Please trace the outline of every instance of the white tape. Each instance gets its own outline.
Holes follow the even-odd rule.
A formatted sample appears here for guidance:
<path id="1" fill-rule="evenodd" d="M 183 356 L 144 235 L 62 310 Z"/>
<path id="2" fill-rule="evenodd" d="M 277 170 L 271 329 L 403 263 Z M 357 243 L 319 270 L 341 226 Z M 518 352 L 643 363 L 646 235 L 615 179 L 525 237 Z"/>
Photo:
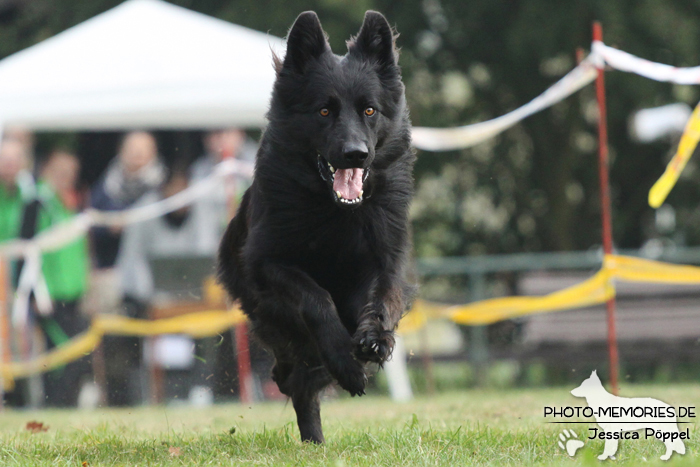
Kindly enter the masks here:
<path id="1" fill-rule="evenodd" d="M 27 324 L 29 315 L 29 302 L 32 292 L 34 292 L 35 302 L 40 313 L 45 316 L 51 314 L 52 310 L 52 303 L 48 293 L 48 289 L 42 274 L 41 269 L 42 259 L 41 252 L 36 245 L 30 245 L 27 250 L 23 267 L 20 276 L 13 304 L 11 320 L 14 327 L 19 328 L 23 327 Z"/>
<path id="2" fill-rule="evenodd" d="M 618 70 L 637 74 L 653 80 L 659 81 L 672 82 L 679 84 L 700 84 L 700 67 L 681 68 L 659 63 L 640 58 L 618 49 L 606 45 L 599 41 L 594 41 L 592 45 L 592 56 L 599 57 L 609 66 Z"/>
<path id="3" fill-rule="evenodd" d="M 34 249 L 42 252 L 55 251 L 87 234 L 90 228 L 96 226 L 122 226 L 159 217 L 188 205 L 207 193 L 216 185 L 213 181 L 217 178 L 223 178 L 236 175 L 247 178 L 251 178 L 253 174 L 253 163 L 234 160 L 227 160 L 217 165 L 211 175 L 203 179 L 179 193 L 170 197 L 149 205 L 121 211 L 101 211 L 90 209 L 74 217 L 68 221 L 53 227 L 40 233 L 30 240 L 14 240 L 0 244 L 0 257 L 7 259 L 17 259 L 31 254 Z"/>
<path id="4" fill-rule="evenodd" d="M 595 79 L 597 71 L 590 56 L 542 94 L 523 106 L 509 113 L 491 120 L 461 127 L 440 129 L 436 128 L 416 127 L 412 129 L 412 143 L 417 148 L 430 151 L 445 151 L 465 148 L 473 146 L 489 139 L 506 130 L 525 118 L 550 106 L 564 99 L 584 87 Z"/>
<path id="5" fill-rule="evenodd" d="M 618 70 L 637 74 L 654 80 L 672 82 L 679 84 L 700 84 L 700 67 L 680 68 L 654 62 L 640 58 L 623 51 L 610 47 L 599 41 L 594 41 L 592 45 L 592 53 L 578 66 L 542 94 L 525 105 L 505 115 L 484 122 L 453 128 L 438 128 L 414 127 L 412 131 L 413 145 L 418 148 L 429 151 L 444 151 L 468 148 L 487 140 L 506 130 L 525 118 L 558 102 L 584 87 L 595 79 L 597 73 L 595 67 L 600 68 L 607 65 Z"/>

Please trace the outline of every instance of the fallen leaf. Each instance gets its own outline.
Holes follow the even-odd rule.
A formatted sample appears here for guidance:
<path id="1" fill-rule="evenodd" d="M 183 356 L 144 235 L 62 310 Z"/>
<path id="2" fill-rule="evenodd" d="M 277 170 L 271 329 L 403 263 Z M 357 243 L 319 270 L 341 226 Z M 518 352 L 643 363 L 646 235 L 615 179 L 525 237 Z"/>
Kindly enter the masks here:
<path id="1" fill-rule="evenodd" d="M 89 467 L 90 465 L 87 461 L 83 461 L 81 465 L 81 467 Z"/>
<path id="2" fill-rule="evenodd" d="M 33 421 L 29 421 L 31 422 L 27 422 L 25 429 L 32 433 L 47 432 L 49 427 L 41 422 Z"/>
<path id="3" fill-rule="evenodd" d="M 181 455 L 181 449 L 178 447 L 171 447 L 173 446 L 169 447 L 169 452 L 171 457 L 177 457 Z"/>

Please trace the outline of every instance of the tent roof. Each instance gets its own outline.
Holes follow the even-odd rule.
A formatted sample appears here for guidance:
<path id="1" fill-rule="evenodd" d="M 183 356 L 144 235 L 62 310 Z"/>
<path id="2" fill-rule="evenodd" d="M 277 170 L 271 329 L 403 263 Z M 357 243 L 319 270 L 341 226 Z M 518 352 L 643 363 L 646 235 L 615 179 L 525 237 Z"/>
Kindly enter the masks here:
<path id="1" fill-rule="evenodd" d="M 236 25 L 157 0 L 128 0 L 120 5 L 38 44 L 0 60 L 0 124 L 21 125 L 34 130 L 120 130 L 132 128 L 209 128 L 227 126 L 254 127 L 263 125 L 274 80 L 271 49 L 280 55 L 286 46 L 282 39 Z"/>

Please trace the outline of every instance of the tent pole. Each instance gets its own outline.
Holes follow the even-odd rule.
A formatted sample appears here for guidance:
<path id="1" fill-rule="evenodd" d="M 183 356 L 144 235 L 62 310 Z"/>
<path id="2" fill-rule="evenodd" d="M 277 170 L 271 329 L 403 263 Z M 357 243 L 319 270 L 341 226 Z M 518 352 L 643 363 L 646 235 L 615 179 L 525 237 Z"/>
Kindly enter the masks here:
<path id="1" fill-rule="evenodd" d="M 601 204 L 602 232 L 603 245 L 605 255 L 611 255 L 613 250 L 611 207 L 609 180 L 609 159 L 605 87 L 604 76 L 604 65 L 597 69 L 596 86 L 596 92 L 599 114 L 598 123 L 599 151 L 599 184 Z M 613 394 L 617 395 L 619 391 L 618 385 L 619 363 L 619 358 L 616 331 L 616 320 L 615 316 L 616 306 L 616 300 L 614 295 L 606 302 L 609 363 L 609 376 Z M 602 42 L 603 38 L 601 22 L 595 21 L 593 25 L 593 40 Z"/>

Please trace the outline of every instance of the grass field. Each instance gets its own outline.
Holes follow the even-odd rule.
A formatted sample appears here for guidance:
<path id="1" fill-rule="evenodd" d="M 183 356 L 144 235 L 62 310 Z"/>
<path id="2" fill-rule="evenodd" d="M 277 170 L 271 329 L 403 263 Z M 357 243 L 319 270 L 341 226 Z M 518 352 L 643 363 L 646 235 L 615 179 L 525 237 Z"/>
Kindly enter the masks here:
<path id="1" fill-rule="evenodd" d="M 291 404 L 267 403 L 248 406 L 229 404 L 200 409 L 188 407 L 165 407 L 79 411 L 48 410 L 32 412 L 7 410 L 0 414 L 0 466 L 66 466 L 261 465 L 265 466 L 294 465 L 368 466 L 399 465 L 504 465 L 508 466 L 605 465 L 595 457 L 602 452 L 603 440 L 588 440 L 573 460 L 557 446 L 557 436 L 563 428 L 575 428 L 581 438 L 586 438 L 588 425 L 549 425 L 543 417 L 543 407 L 581 405 L 582 400 L 571 397 L 567 388 L 506 390 L 469 390 L 419 398 L 411 403 L 398 404 L 379 396 L 326 401 L 323 410 L 326 446 L 300 444 Z M 674 455 L 669 463 L 657 460 L 665 450 L 661 442 L 652 440 L 621 441 L 616 460 L 605 462 L 610 465 L 699 465 L 697 427 L 690 423 L 691 440 L 686 441 L 686 456 Z M 700 385 L 670 385 L 623 386 L 621 395 L 655 397 L 673 405 L 700 406 Z M 48 431 L 31 434 L 25 427 L 29 421 L 37 421 L 49 426 Z"/>

